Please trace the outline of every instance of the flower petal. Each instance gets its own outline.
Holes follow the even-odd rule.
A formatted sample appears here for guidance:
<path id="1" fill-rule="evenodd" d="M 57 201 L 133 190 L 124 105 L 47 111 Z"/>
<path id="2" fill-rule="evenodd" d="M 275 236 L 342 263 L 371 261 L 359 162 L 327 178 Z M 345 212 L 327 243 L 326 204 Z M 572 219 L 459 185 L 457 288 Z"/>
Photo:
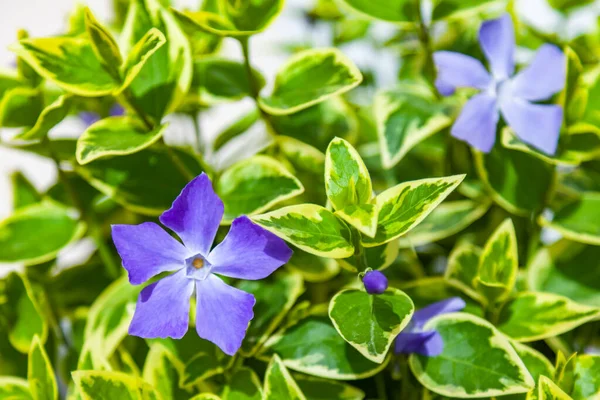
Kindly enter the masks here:
<path id="1" fill-rule="evenodd" d="M 431 304 L 414 312 L 411 322 L 412 327 L 421 328 L 427 321 L 434 317 L 442 314 L 460 311 L 465 308 L 466 304 L 464 300 L 459 297 L 454 297 Z"/>
<path id="2" fill-rule="evenodd" d="M 566 80 L 566 61 L 564 53 L 556 46 L 545 44 L 537 52 L 534 59 L 525 69 L 521 71 L 512 79 L 511 83 L 513 95 L 522 99 L 533 101 L 538 101 L 547 99 L 564 88 Z"/>
<path id="3" fill-rule="evenodd" d="M 447 96 L 452 94 L 456 88 L 467 87 L 480 89 L 484 89 L 488 87 L 492 80 L 485 68 L 478 60 L 469 56 L 459 53 L 447 51 L 439 51 L 434 53 L 433 57 L 437 70 L 437 78 L 435 84 L 440 94 Z"/>
<path id="4" fill-rule="evenodd" d="M 513 22 L 509 14 L 505 14 L 497 19 L 486 21 L 481 25 L 479 32 L 479 42 L 484 53 L 490 64 L 490 68 L 495 78 L 499 80 L 510 77 L 514 71 L 514 64 L 515 42 Z"/>
<path id="5" fill-rule="evenodd" d="M 147 222 L 137 225 L 112 225 L 112 238 L 124 266 L 128 273 L 130 283 L 135 285 L 143 283 L 152 277 L 162 272 L 183 268 L 185 259 L 189 256 L 188 250 L 179 242 L 158 225 L 151 222 Z"/>
<path id="6" fill-rule="evenodd" d="M 204 280 L 196 282 L 197 309 L 196 328 L 199 336 L 216 344 L 223 352 L 229 355 L 234 355 L 240 347 L 244 338 L 250 321 L 253 317 L 253 307 L 255 303 L 255 299 L 253 295 L 228 285 L 215 275 L 210 275 Z"/>
<path id="7" fill-rule="evenodd" d="M 451 129 L 451 135 L 466 142 L 483 152 L 489 152 L 493 147 L 495 140 L 497 123 L 499 118 L 499 114 L 496 105 L 496 98 L 485 93 L 481 93 L 474 96 L 466 103 L 457 119 Z"/>
<path id="8" fill-rule="evenodd" d="M 508 124 L 520 139 L 549 155 L 555 154 L 558 143 L 562 121 L 563 111 L 561 107 L 557 105 L 545 105 L 533 104 L 521 99 L 514 98 L 502 102 L 500 106 L 503 115 Z"/>
<path id="9" fill-rule="evenodd" d="M 210 180 L 206 174 L 202 173 L 186 185 L 169 210 L 165 211 L 160 217 L 161 223 L 176 232 L 188 249 L 205 256 L 208 254 L 224 212 L 224 205 L 214 191 Z"/>
<path id="10" fill-rule="evenodd" d="M 443 340 L 437 331 L 426 331 L 424 332 L 401 332 L 397 337 L 395 343 L 395 353 L 406 353 L 404 354 L 417 353 L 426 356 L 432 357 L 441 354 L 443 347 Z"/>
<path id="11" fill-rule="evenodd" d="M 188 329 L 190 300 L 194 288 L 193 281 L 186 276 L 185 270 L 181 270 L 145 287 L 139 295 L 133 319 L 129 328 L 129 334 L 145 338 L 163 338 L 170 337 L 176 339 L 182 338 Z"/>
<path id="12" fill-rule="evenodd" d="M 253 280 L 265 278 L 289 260 L 293 252 L 284 241 L 270 232 L 255 224 L 246 216 L 236 218 L 233 222 L 230 230 L 224 240 L 214 248 L 208 257 L 208 261 L 213 265 L 212 272 L 234 278 Z"/>

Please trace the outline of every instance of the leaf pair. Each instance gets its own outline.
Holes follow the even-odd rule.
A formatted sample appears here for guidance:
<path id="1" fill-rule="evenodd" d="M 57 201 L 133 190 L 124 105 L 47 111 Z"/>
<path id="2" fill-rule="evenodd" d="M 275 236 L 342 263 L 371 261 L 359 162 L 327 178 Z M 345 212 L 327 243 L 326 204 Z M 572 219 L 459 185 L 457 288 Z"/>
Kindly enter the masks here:
<path id="1" fill-rule="evenodd" d="M 328 198 L 336 210 L 335 214 L 327 209 L 318 205 L 306 204 L 286 207 L 273 212 L 253 217 L 254 221 L 303 250 L 322 257 L 339 258 L 348 258 L 355 252 L 351 231 L 346 224 L 347 223 L 364 233 L 373 234 L 373 238 L 363 236 L 362 245 L 369 247 L 379 246 L 396 239 L 410 230 L 425 218 L 462 180 L 465 176 L 456 176 L 428 179 L 403 183 L 385 191 L 373 199 L 370 177 L 362 160 L 354 148 L 344 140 L 339 138 L 332 141 L 326 154 L 325 179 Z"/>

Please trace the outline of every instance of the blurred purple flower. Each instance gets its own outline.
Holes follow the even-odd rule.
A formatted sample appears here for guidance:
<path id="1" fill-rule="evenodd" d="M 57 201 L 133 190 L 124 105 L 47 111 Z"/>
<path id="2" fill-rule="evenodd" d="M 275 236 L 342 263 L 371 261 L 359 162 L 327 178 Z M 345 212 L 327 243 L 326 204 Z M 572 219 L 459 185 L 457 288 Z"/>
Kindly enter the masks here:
<path id="1" fill-rule="evenodd" d="M 90 126 L 101 119 L 100 115 L 98 113 L 91 111 L 83 111 L 79 113 L 79 117 L 86 127 Z M 115 103 L 109 111 L 109 116 L 121 116 L 125 114 L 124 108 L 119 104 Z"/>
<path id="2" fill-rule="evenodd" d="M 384 293 L 388 286 L 388 280 L 382 272 L 376 270 L 374 271 L 368 271 L 364 276 L 362 280 L 366 291 L 370 294 L 380 294 Z"/>
<path id="3" fill-rule="evenodd" d="M 197 302 L 196 329 L 199 336 L 216 344 L 227 354 L 234 355 L 240 347 L 250 321 L 253 317 L 254 296 L 227 284 L 215 274 L 233 278 L 253 280 L 265 278 L 288 261 L 293 253 L 284 241 L 250 221 L 246 215 L 235 219 L 225 239 L 210 251 L 224 211 L 223 203 L 215 193 L 208 176 L 203 173 L 189 183 L 175 200 L 171 208 L 159 217 L 160 222 L 178 235 L 183 244 L 175 239 L 157 224 L 148 222 L 137 225 L 112 225 L 113 240 L 132 284 L 142 284 L 157 274 L 167 271 L 175 272 L 145 287 L 140 293 L 129 331 L 131 335 L 147 338 L 182 338 L 188 329 L 190 298 L 195 289 Z"/>
<path id="4" fill-rule="evenodd" d="M 409 324 L 397 337 L 395 343 L 395 353 L 417 353 L 426 356 L 434 357 L 442 353 L 443 349 L 443 341 L 441 335 L 436 331 L 424 331 L 423 326 L 432 318 L 442 314 L 460 311 L 465 308 L 466 304 L 460 297 L 453 297 L 442 301 L 434 303 L 415 312 Z"/>
<path id="5" fill-rule="evenodd" d="M 434 59 L 438 72 L 436 87 L 441 94 L 447 96 L 453 94 L 456 88 L 467 87 L 482 90 L 467 102 L 451 130 L 453 136 L 486 153 L 491 150 L 495 142 L 496 128 L 500 112 L 507 123 L 521 140 L 552 156 L 556 151 L 563 114 L 562 108 L 557 105 L 540 105 L 531 102 L 546 100 L 564 88 L 566 77 L 566 61 L 563 53 L 557 46 L 546 44 L 540 47 L 531 64 L 514 76 L 514 64 L 515 42 L 513 24 L 510 15 L 506 14 L 500 18 L 483 22 L 479 32 L 479 42 L 491 68 L 491 76 L 479 61 L 469 56 L 454 52 L 442 51 L 434 53 Z"/>

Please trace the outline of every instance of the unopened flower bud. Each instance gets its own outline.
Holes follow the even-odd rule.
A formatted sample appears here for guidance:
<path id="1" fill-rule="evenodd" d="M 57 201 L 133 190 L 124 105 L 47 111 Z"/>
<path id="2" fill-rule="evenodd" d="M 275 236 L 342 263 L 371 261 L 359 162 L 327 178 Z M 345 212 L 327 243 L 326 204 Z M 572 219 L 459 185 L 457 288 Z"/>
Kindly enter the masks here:
<path id="1" fill-rule="evenodd" d="M 367 292 L 370 294 L 382 294 L 387 289 L 388 285 L 388 280 L 382 272 L 378 271 L 369 271 L 364 275 L 363 279 L 363 283 Z"/>

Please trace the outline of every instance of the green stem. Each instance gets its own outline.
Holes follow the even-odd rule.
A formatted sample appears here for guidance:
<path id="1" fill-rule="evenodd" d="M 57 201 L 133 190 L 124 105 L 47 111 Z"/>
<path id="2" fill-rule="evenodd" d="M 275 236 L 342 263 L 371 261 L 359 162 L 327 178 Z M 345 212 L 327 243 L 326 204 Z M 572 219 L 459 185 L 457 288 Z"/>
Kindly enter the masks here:
<path id="1" fill-rule="evenodd" d="M 86 210 L 77 193 L 70 182 L 69 178 L 61 168 L 59 159 L 56 154 L 47 135 L 43 140 L 43 144 L 47 149 L 57 169 L 59 181 L 60 181 L 76 209 L 79 211 L 80 217 L 87 223 L 90 235 L 96 244 L 100 257 L 107 270 L 109 276 L 115 278 L 119 276 L 119 269 L 112 256 L 111 252 L 107 246 L 103 238 L 95 217 L 93 210 Z"/>
<path id="2" fill-rule="evenodd" d="M 200 111 L 197 111 L 190 114 L 191 119 L 194 126 L 195 139 L 196 143 L 196 147 L 197 151 L 201 154 L 205 153 L 204 145 L 203 144 L 201 128 L 200 123 Z"/>
<path id="3" fill-rule="evenodd" d="M 186 180 L 191 181 L 195 176 L 187 167 L 180 158 L 173 150 L 171 147 L 166 144 L 162 135 L 158 142 L 166 151 L 169 158 L 176 168 Z M 125 90 L 122 94 L 121 99 L 129 108 L 133 110 L 138 117 L 144 124 L 149 131 L 155 129 L 155 125 L 142 109 L 138 107 L 133 99 L 129 90 Z"/>
<path id="4" fill-rule="evenodd" d="M 429 82 L 435 96 L 439 99 L 441 97 L 435 85 L 436 75 L 436 69 L 433 57 L 433 47 L 429 29 L 423 17 L 421 6 L 421 0 L 416 0 L 416 9 L 418 21 L 418 34 L 421 45 L 425 53 L 424 75 Z"/>
<path id="5" fill-rule="evenodd" d="M 351 227 L 351 233 L 353 242 L 354 250 L 355 248 L 354 254 L 355 262 L 356 266 L 360 272 L 364 272 L 368 267 L 368 262 L 366 257 L 366 253 L 361 240 L 362 234 L 356 229 Z"/>
<path id="6" fill-rule="evenodd" d="M 270 115 L 265 112 L 260 106 L 259 101 L 259 94 L 260 90 L 251 65 L 250 56 L 250 51 L 249 38 L 239 38 L 240 43 L 243 55 L 245 69 L 250 87 L 251 95 L 260 114 L 267 127 L 267 131 L 270 136 L 274 140 L 277 133 L 272 123 Z"/>

